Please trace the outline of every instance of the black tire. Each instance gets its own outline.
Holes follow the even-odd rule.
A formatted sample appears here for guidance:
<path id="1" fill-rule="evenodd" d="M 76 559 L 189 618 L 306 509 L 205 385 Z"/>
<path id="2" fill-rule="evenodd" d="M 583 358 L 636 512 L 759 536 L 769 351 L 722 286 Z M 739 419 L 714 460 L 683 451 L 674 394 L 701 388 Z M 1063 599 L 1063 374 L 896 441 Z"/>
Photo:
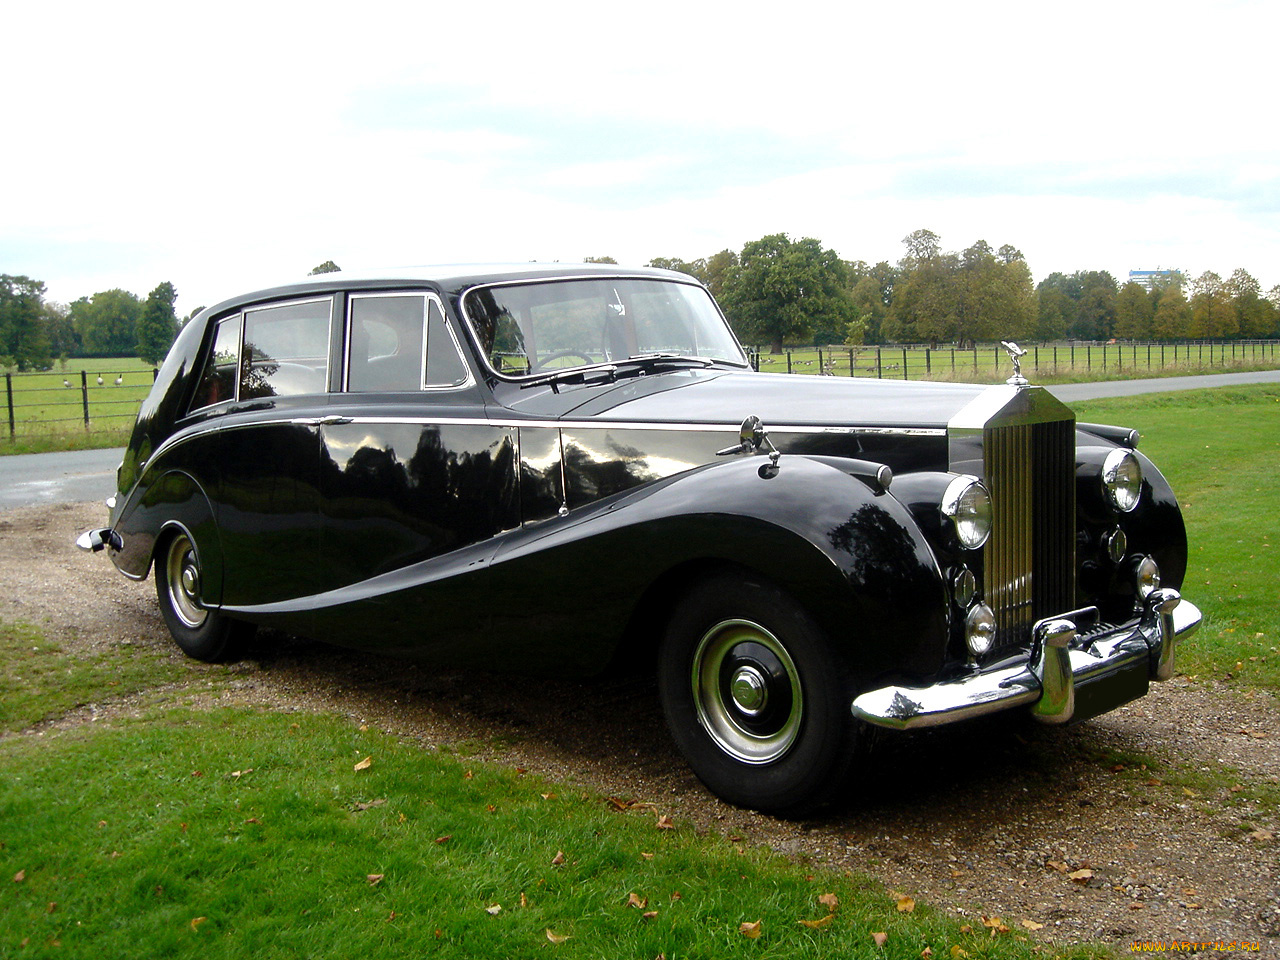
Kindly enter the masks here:
<path id="1" fill-rule="evenodd" d="M 732 804 L 780 815 L 801 816 L 827 800 L 846 781 L 856 754 L 858 728 L 851 714 L 849 673 L 822 630 L 787 594 L 768 583 L 746 575 L 724 574 L 700 582 L 677 604 L 662 644 L 658 670 L 660 695 L 669 730 L 697 776 L 711 791 Z"/>
<path id="2" fill-rule="evenodd" d="M 189 536 L 181 531 L 168 535 L 155 559 L 155 582 L 161 612 L 172 637 L 185 654 L 195 659 L 207 662 L 225 662 L 237 659 L 254 632 L 253 625 L 232 619 L 218 611 L 204 607 L 200 600 L 200 580 L 202 574 L 197 551 Z"/>

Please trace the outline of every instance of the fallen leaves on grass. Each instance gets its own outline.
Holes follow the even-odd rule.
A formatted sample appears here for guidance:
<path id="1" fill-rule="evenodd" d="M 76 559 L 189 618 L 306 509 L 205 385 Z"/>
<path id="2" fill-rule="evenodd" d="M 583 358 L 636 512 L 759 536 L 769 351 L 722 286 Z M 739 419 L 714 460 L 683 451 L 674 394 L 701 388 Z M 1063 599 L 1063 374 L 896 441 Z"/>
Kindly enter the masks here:
<path id="1" fill-rule="evenodd" d="M 485 910 L 489 915 L 495 916 L 499 914 L 502 910 L 501 904 L 495 903 L 486 907 Z"/>
<path id="2" fill-rule="evenodd" d="M 660 815 L 656 822 L 656 829 L 674 829 L 674 823 L 668 815 Z"/>
<path id="3" fill-rule="evenodd" d="M 887 942 L 887 933 L 882 931 L 872 932 L 871 937 L 878 948 L 883 948 Z"/>
<path id="4" fill-rule="evenodd" d="M 998 917 L 990 917 L 982 916 L 983 925 L 991 930 L 991 935 L 994 936 L 998 933 L 1006 933 L 1010 932 L 1010 928 Z"/>
<path id="5" fill-rule="evenodd" d="M 369 769 L 372 765 L 372 756 L 366 756 L 365 758 L 355 763 L 353 769 L 357 772 Z"/>
<path id="6" fill-rule="evenodd" d="M 643 910 L 648 906 L 648 898 L 642 898 L 633 891 L 628 894 L 627 906 L 638 909 Z"/>
<path id="7" fill-rule="evenodd" d="M 739 928 L 739 933 L 745 937 L 751 939 L 757 939 L 761 936 L 762 930 L 762 920 L 758 920 L 754 922 L 741 922 Z"/>
<path id="8" fill-rule="evenodd" d="M 1082 868 L 1069 873 L 1068 876 L 1072 881 L 1083 885 L 1088 883 L 1094 876 L 1094 872 L 1090 869 L 1086 868 Z"/>
<path id="9" fill-rule="evenodd" d="M 834 919 L 834 913 L 829 913 L 825 916 L 817 920 L 801 919 L 797 922 L 811 929 L 821 929 L 831 924 Z"/>
<path id="10" fill-rule="evenodd" d="M 833 913 L 839 908 L 839 899 L 837 895 L 833 893 L 824 893 L 818 897 L 818 902 L 827 907 L 829 913 Z"/>
<path id="11" fill-rule="evenodd" d="M 25 873 L 25 869 L 17 871 L 13 878 L 13 882 L 18 883 L 23 883 L 26 877 Z"/>
<path id="12" fill-rule="evenodd" d="M 200 916 L 192 919 L 190 922 L 190 927 L 192 931 L 196 931 L 200 925 L 204 923 L 208 918 L 204 916 Z"/>
<path id="13" fill-rule="evenodd" d="M 443 845 L 448 843 L 452 838 L 452 834 L 448 835 L 443 835 L 439 837 L 435 838 L 434 842 L 438 845 Z"/>
<path id="14" fill-rule="evenodd" d="M 896 902 L 896 908 L 898 912 L 909 913 L 914 911 L 916 904 L 913 898 L 907 895 L 903 894 L 897 897 Z"/>
<path id="15" fill-rule="evenodd" d="M 386 874 L 370 874 L 366 876 L 367 882 L 372 886 L 378 885 L 384 878 Z"/>
<path id="16" fill-rule="evenodd" d="M 568 935 L 559 935 L 549 928 L 548 927 L 545 931 L 546 938 L 553 944 L 559 945 L 567 941 L 571 937 Z"/>
<path id="17" fill-rule="evenodd" d="M 565 861 L 565 855 L 563 851 L 558 851 L 556 855 L 552 858 L 551 863 L 554 866 L 562 865 Z"/>
<path id="18" fill-rule="evenodd" d="M 1028 919 L 1024 919 L 1020 921 L 1021 926 L 1028 930 L 1033 931 L 1039 930 L 1043 928 L 1044 924 Z"/>
<path id="19" fill-rule="evenodd" d="M 366 802 L 357 802 L 352 809 L 356 812 L 363 812 L 367 810 L 382 806 L 387 802 L 385 798 L 381 798 Z"/>

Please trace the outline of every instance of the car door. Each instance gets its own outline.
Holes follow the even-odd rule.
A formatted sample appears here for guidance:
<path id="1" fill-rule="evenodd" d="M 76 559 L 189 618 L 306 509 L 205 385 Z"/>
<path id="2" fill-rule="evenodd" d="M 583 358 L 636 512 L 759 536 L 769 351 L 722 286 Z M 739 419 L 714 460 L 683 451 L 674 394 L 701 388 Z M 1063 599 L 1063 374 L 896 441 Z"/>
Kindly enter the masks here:
<path id="1" fill-rule="evenodd" d="M 464 359 L 439 297 L 426 291 L 353 292 L 347 299 L 343 388 L 320 427 L 323 563 L 321 574 L 326 590 L 341 591 L 414 567 L 393 589 L 402 596 L 394 603 L 373 586 L 359 591 L 362 617 L 340 616 L 344 644 L 360 642 L 350 631 L 368 632 L 370 643 L 391 644 L 385 633 L 406 616 L 405 604 L 481 588 L 475 575 L 485 564 L 471 548 L 519 524 L 515 427 L 490 424 L 474 377 Z M 442 623 L 440 604 L 436 601 L 429 622 L 414 629 L 416 635 Z"/>

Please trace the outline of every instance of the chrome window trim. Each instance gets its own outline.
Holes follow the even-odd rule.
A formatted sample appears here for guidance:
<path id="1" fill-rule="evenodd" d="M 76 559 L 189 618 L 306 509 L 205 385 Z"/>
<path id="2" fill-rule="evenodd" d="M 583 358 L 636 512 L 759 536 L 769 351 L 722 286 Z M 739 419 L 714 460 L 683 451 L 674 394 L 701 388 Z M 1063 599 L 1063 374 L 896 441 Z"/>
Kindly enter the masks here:
<path id="1" fill-rule="evenodd" d="M 209 345 L 209 353 L 203 358 L 207 361 L 201 368 L 200 374 L 196 381 L 195 391 L 198 391 L 213 355 L 217 344 L 219 325 L 234 319 L 239 323 L 237 338 L 237 352 L 233 382 L 233 397 L 198 407 L 189 407 L 183 417 L 188 417 L 211 410 L 223 405 L 232 404 L 237 401 L 240 375 L 240 359 L 243 348 L 243 310 L 210 321 L 213 328 Z"/>
<path id="2" fill-rule="evenodd" d="M 343 366 L 340 393 L 364 396 L 403 392 L 392 390 L 374 390 L 362 391 L 352 394 L 349 385 L 351 366 L 351 334 L 353 310 L 356 300 L 399 297 L 404 298 L 418 298 L 423 301 L 422 324 L 422 344 L 420 354 L 419 392 L 437 392 L 466 389 L 475 385 L 475 378 L 450 323 L 441 298 L 434 292 L 408 288 L 402 290 L 348 291 L 346 314 L 343 325 Z M 429 347 L 430 311 L 431 302 L 437 306 L 455 351 L 467 375 L 464 381 L 458 384 L 426 384 L 427 359 Z"/>
<path id="3" fill-rule="evenodd" d="M 460 295 L 458 301 L 459 311 L 480 362 L 488 374 L 502 382 L 519 384 L 542 374 L 532 374 L 516 377 L 503 374 L 493 368 L 467 309 L 467 300 L 472 293 L 478 290 L 512 286 L 530 286 L 535 284 L 589 281 L 628 280 L 643 280 L 658 283 L 671 283 L 694 287 L 703 291 L 719 316 L 743 359 L 741 363 L 716 357 L 715 361 L 746 370 L 751 370 L 750 360 L 719 305 L 706 287 L 694 278 L 683 280 L 677 277 L 666 277 L 621 270 L 604 274 L 578 274 L 562 276 L 518 279 L 479 283 L 465 289 Z"/>

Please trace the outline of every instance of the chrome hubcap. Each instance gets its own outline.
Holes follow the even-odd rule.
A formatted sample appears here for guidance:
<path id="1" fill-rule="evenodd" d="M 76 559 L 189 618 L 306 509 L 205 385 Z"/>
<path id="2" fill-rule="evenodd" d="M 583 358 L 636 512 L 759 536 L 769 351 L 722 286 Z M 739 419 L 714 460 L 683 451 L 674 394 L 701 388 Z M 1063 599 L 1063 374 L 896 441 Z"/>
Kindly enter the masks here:
<path id="1" fill-rule="evenodd" d="M 700 723 L 718 746 L 732 757 L 750 764 L 765 764 L 778 760 L 792 748 L 803 722 L 803 693 L 797 669 L 784 645 L 764 626 L 745 620 L 728 620 L 715 625 L 703 636 L 694 653 L 691 674 L 695 705 Z"/>
<path id="2" fill-rule="evenodd" d="M 167 556 L 166 567 L 168 594 L 174 613 L 185 626 L 194 629 L 202 626 L 208 614 L 199 602 L 200 586 L 199 567 L 193 544 L 185 534 L 180 534 L 171 541 Z"/>

